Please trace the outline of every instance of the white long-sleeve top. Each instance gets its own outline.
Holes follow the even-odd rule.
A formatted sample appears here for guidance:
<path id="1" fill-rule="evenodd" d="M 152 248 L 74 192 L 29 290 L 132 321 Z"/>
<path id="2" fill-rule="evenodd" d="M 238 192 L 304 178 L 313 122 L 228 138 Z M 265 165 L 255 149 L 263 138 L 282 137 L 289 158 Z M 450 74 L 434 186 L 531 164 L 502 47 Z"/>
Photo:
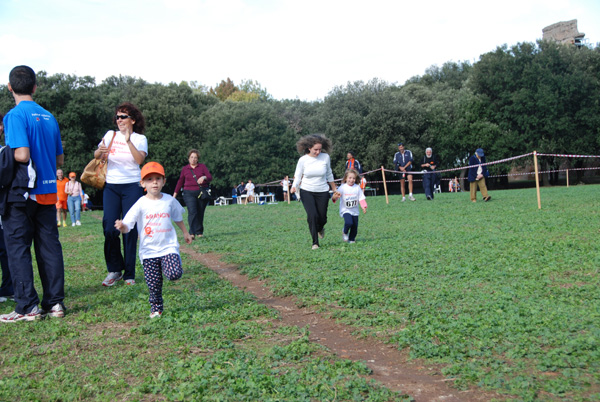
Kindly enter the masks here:
<path id="1" fill-rule="evenodd" d="M 326 153 L 320 153 L 317 157 L 313 157 L 307 154 L 301 157 L 298 161 L 293 181 L 292 188 L 297 188 L 299 183 L 301 182 L 301 189 L 312 192 L 322 192 L 329 191 L 329 182 L 333 182 L 334 178 L 330 164 L 330 156 Z"/>

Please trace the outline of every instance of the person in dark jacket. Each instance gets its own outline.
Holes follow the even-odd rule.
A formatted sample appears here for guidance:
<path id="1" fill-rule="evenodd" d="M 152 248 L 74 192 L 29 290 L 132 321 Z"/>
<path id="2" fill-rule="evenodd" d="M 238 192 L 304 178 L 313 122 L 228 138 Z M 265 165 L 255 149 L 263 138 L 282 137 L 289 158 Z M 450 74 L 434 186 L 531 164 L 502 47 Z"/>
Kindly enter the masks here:
<path id="1" fill-rule="evenodd" d="M 409 199 L 412 201 L 416 201 L 413 195 L 413 176 L 412 172 L 413 164 L 413 155 L 411 151 L 404 148 L 402 141 L 398 145 L 398 152 L 395 153 L 394 158 L 394 163 L 396 170 L 401 172 L 400 175 L 400 183 L 402 198 L 402 202 L 406 201 L 405 192 L 405 182 L 408 178 Z"/>
<path id="2" fill-rule="evenodd" d="M 12 282 L 8 265 L 8 258 L 4 241 L 4 234 L 2 226 L 0 221 L 0 261 L 1 271 L 2 275 L 0 285 L 0 303 L 5 302 L 10 298 L 12 298 L 14 294 Z M 4 142 L 3 139 L 3 122 L 2 122 L 4 115 L 0 113 L 0 141 Z"/>
<path id="3" fill-rule="evenodd" d="M 486 163 L 483 149 L 478 148 L 469 160 L 469 166 L 470 166 L 468 174 L 468 180 L 470 184 L 470 197 L 472 202 L 476 202 L 477 187 L 479 187 L 485 202 L 489 201 L 492 197 L 488 195 L 485 179 L 489 174 L 487 166 L 481 166 L 481 164 Z"/>
<path id="4" fill-rule="evenodd" d="M 439 164 L 439 161 L 436 155 L 433 154 L 432 148 L 426 148 L 426 154 L 423 158 L 421 165 L 422 168 L 425 172 L 423 176 L 423 183 L 425 194 L 428 200 L 433 200 L 434 196 L 434 187 L 436 180 L 436 169 Z"/>
<path id="5" fill-rule="evenodd" d="M 205 164 L 199 163 L 199 151 L 195 149 L 191 149 L 188 153 L 188 158 L 189 164 L 183 167 L 178 181 L 177 182 L 173 196 L 175 198 L 182 188 L 183 190 L 183 196 L 188 212 L 189 233 L 194 237 L 203 237 L 204 231 L 204 218 L 205 210 L 210 201 L 210 194 L 209 185 L 212 180 L 212 176 Z"/>

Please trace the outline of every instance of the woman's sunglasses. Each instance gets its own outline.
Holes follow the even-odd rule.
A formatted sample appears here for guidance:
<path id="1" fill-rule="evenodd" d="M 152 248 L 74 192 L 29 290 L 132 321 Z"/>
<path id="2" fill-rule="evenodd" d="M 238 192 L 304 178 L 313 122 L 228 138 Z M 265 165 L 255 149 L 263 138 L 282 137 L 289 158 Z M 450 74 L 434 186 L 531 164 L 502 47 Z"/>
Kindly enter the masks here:
<path id="1" fill-rule="evenodd" d="M 130 118 L 131 118 L 131 116 L 125 115 L 116 115 L 116 120 L 124 120 Z"/>

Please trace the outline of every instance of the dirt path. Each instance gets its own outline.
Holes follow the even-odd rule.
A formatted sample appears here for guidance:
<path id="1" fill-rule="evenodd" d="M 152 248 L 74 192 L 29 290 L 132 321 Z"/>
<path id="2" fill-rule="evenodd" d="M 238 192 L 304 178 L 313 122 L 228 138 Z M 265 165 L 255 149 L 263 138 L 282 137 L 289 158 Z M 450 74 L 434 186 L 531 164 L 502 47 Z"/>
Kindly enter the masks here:
<path id="1" fill-rule="evenodd" d="M 325 346 L 341 358 L 364 361 L 372 371 L 372 378 L 390 389 L 408 394 L 418 402 L 425 401 L 448 401 L 455 402 L 487 401 L 494 398 L 500 399 L 507 398 L 498 394 L 475 389 L 460 391 L 452 388 L 448 385 L 449 381 L 442 376 L 437 368 L 424 365 L 417 361 L 408 361 L 406 353 L 391 346 L 372 339 L 359 339 L 351 334 L 352 328 L 342 325 L 307 308 L 299 308 L 294 297 L 275 297 L 264 282 L 256 279 L 251 279 L 240 273 L 237 266 L 222 262 L 219 255 L 210 253 L 202 254 L 182 245 L 181 250 L 239 288 L 254 295 L 259 301 L 279 311 L 283 324 L 301 327 L 309 326 L 310 340 Z"/>

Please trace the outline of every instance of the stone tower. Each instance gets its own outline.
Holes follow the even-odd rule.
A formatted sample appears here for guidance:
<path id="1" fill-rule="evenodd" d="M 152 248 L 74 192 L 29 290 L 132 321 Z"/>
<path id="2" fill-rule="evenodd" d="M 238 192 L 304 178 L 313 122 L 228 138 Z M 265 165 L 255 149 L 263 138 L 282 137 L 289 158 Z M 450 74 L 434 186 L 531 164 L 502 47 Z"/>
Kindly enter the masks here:
<path id="1" fill-rule="evenodd" d="M 574 20 L 558 22 L 543 28 L 543 40 L 549 40 L 565 44 L 573 44 L 581 47 L 585 34 L 578 31 L 576 18 Z"/>

